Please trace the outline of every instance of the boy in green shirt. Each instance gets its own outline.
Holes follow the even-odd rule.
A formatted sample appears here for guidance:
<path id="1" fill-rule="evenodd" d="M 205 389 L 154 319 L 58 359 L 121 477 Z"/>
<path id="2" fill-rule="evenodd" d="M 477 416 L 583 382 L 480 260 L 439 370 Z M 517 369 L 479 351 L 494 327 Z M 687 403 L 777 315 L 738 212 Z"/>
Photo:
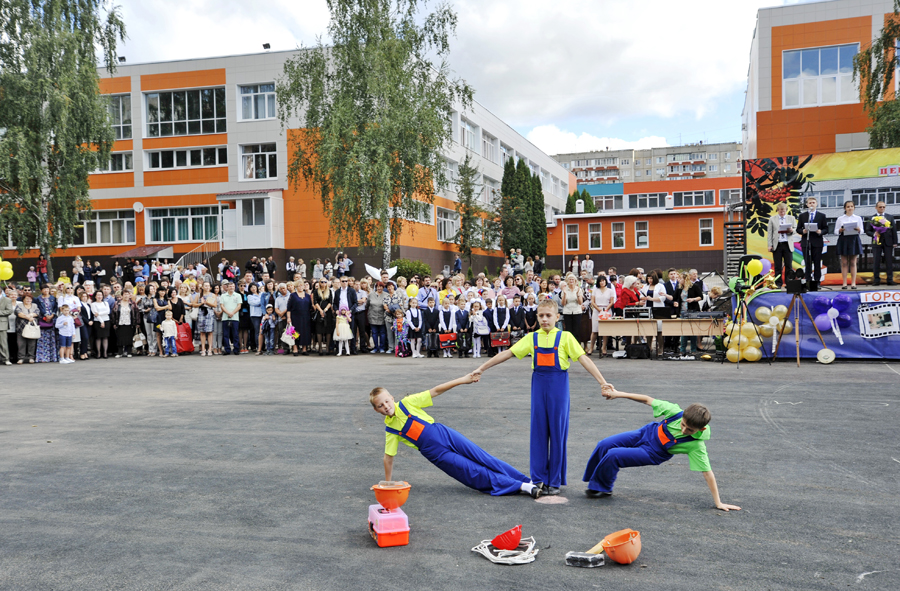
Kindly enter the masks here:
<path id="1" fill-rule="evenodd" d="M 640 429 L 611 436 L 600 441 L 588 461 L 583 480 L 589 483 L 585 494 L 590 498 L 609 497 L 620 468 L 660 464 L 671 459 L 673 454 L 688 454 L 690 470 L 702 472 L 712 494 L 716 508 L 726 511 L 741 509 L 737 506 L 721 503 L 716 481 L 710 466 L 705 443 L 710 437 L 710 413 L 704 405 L 693 404 L 683 411 L 678 405 L 644 395 L 624 393 L 614 390 L 603 390 L 603 396 L 608 399 L 625 398 L 646 404 L 652 407 L 655 419 L 662 419 L 646 425 Z"/>

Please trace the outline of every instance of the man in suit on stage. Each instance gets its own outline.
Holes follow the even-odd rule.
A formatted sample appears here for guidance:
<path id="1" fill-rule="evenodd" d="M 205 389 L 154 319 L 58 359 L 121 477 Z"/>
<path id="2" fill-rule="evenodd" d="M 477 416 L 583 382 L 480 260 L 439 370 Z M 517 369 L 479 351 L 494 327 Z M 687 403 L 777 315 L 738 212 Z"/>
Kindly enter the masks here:
<path id="1" fill-rule="evenodd" d="M 783 284 L 783 271 L 787 269 L 788 273 L 792 270 L 793 246 L 792 236 L 796 226 L 795 218 L 787 213 L 788 208 L 786 202 L 779 202 L 776 207 L 776 214 L 770 217 L 768 225 L 767 240 L 769 252 L 773 253 L 773 265 L 776 275 L 776 285 L 780 288 Z"/>
<path id="2" fill-rule="evenodd" d="M 885 213 L 886 203 L 880 200 L 876 205 L 876 215 L 884 217 L 890 224 L 890 228 L 879 235 L 870 221 L 866 222 L 865 231 L 873 240 L 873 285 L 878 286 L 881 281 L 880 274 L 881 260 L 884 256 L 887 281 L 887 285 L 894 285 L 893 274 L 893 250 L 899 241 L 894 216 Z"/>
<path id="3" fill-rule="evenodd" d="M 798 218 L 798 225 L 801 235 L 801 245 L 803 250 L 805 265 L 806 284 L 809 291 L 818 291 L 821 268 L 821 264 L 824 241 L 823 235 L 827 230 L 827 219 L 824 213 L 817 210 L 817 200 L 814 196 L 806 199 L 808 210 L 800 214 Z M 817 229 L 811 232 L 806 229 L 806 225 L 811 223 L 817 224 Z"/>

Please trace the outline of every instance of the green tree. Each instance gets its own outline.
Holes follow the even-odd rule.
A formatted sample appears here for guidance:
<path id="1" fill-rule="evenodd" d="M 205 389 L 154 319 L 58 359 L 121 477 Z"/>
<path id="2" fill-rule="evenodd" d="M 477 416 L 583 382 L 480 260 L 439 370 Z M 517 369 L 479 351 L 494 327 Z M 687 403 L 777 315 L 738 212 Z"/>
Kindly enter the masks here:
<path id="1" fill-rule="evenodd" d="M 515 163 L 513 158 L 508 158 L 505 163 L 503 176 L 501 180 L 500 220 L 501 232 L 501 249 L 507 253 L 517 242 L 517 225 L 515 215 L 515 203 L 519 190 Z"/>
<path id="2" fill-rule="evenodd" d="M 292 134 L 288 175 L 292 183 L 303 181 L 320 195 L 332 240 L 338 248 L 355 242 L 359 247 L 382 247 L 384 266 L 389 264 L 392 243 L 400 236 L 404 219 L 416 219 L 432 206 L 435 191 L 447 188 L 443 150 L 451 139 L 451 114 L 455 103 L 466 109 L 471 105 L 473 91 L 464 81 L 452 77 L 447 61 L 450 37 L 455 33 L 457 17 L 448 5 L 442 4 L 431 14 L 419 15 L 421 0 L 326 0 L 331 14 L 328 30 L 333 46 L 318 44 L 287 61 L 277 87 L 279 117 L 284 128 L 296 116 L 304 129 Z"/>
<path id="3" fill-rule="evenodd" d="M 579 197 L 580 199 L 580 193 L 576 190 L 571 194 L 570 194 L 567 200 L 565 212 L 566 215 L 571 215 L 576 213 L 576 202 Z"/>
<path id="4" fill-rule="evenodd" d="M 546 257 L 547 237 L 547 232 L 544 197 L 542 184 L 537 176 L 532 176 L 532 190 L 530 200 L 530 209 L 529 224 L 531 228 L 530 232 L 532 237 L 531 246 L 531 250 L 526 253 L 523 251 L 527 256 L 532 256 L 538 255 L 544 258 Z"/>
<path id="5" fill-rule="evenodd" d="M 103 0 L 0 0 L 0 151 L 5 155 L 0 160 L 0 236 L 10 235 L 20 254 L 35 246 L 49 258 L 56 249 L 74 243 L 81 230 L 76 228 L 82 211 L 90 209 L 88 175 L 107 163 L 115 135 L 110 123 L 108 101 L 99 94 L 98 49 L 111 75 L 117 62 L 116 43 L 125 39 L 125 28 L 117 7 L 111 7 Z"/>
<path id="6" fill-rule="evenodd" d="M 582 190 L 580 198 L 584 201 L 584 213 L 596 213 L 596 209 L 593 196 L 585 189 Z"/>
<path id="7" fill-rule="evenodd" d="M 869 46 L 864 48 L 854 57 L 853 74 L 854 81 L 860 82 L 863 106 L 872 122 L 867 129 L 869 136 L 869 143 L 872 148 L 890 148 L 900 146 L 900 104 L 895 95 L 889 100 L 883 100 L 894 89 L 894 78 L 898 63 L 895 45 L 900 36 L 900 0 L 894 0 L 894 10 L 892 18 L 887 19 L 880 35 Z"/>
<path id="8" fill-rule="evenodd" d="M 456 184 L 457 197 L 456 210 L 459 217 L 459 228 L 453 239 L 461 256 L 467 259 L 470 269 L 472 264 L 473 250 L 485 248 L 483 219 L 486 212 L 477 201 L 481 186 L 476 182 L 480 171 L 472 165 L 470 156 L 467 152 L 464 160 L 459 166 Z"/>
<path id="9" fill-rule="evenodd" d="M 523 254 L 533 251 L 533 232 L 530 224 L 522 222 L 529 220 L 531 215 L 530 197 L 532 193 L 532 170 L 521 158 L 516 166 L 517 192 L 515 198 L 515 207 L 513 211 L 513 223 L 515 230 L 515 243 L 509 248 L 522 248 Z"/>

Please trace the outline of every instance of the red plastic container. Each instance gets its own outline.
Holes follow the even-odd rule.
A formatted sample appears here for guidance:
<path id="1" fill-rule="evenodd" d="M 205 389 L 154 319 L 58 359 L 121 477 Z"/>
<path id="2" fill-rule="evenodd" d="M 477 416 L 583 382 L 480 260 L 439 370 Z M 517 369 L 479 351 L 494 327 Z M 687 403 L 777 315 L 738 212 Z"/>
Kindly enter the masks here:
<path id="1" fill-rule="evenodd" d="M 409 545 L 409 528 L 407 515 L 399 508 L 390 510 L 386 509 L 379 504 L 369 505 L 369 514 L 368 521 L 370 534 L 380 547 L 387 547 Z"/>
<path id="2" fill-rule="evenodd" d="M 521 539 L 522 526 L 519 525 L 495 537 L 491 543 L 495 548 L 502 550 L 509 550 L 509 551 L 517 549 Z"/>

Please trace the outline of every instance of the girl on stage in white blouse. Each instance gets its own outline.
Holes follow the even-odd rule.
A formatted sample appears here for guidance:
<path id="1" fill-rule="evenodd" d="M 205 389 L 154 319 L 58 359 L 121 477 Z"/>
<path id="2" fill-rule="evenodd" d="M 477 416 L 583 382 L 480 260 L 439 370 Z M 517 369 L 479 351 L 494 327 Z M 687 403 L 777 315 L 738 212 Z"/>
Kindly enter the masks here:
<path id="1" fill-rule="evenodd" d="M 856 290 L 857 260 L 862 251 L 860 236 L 863 231 L 863 221 L 861 217 L 854 214 L 855 208 L 853 201 L 845 201 L 844 206 L 844 214 L 837 219 L 835 226 L 838 236 L 837 249 L 840 256 L 843 285 L 842 289 L 847 290 L 847 281 L 848 267 L 851 275 L 851 284 L 850 289 Z M 851 235 L 845 233 L 845 226 L 856 227 L 856 233 Z"/>

